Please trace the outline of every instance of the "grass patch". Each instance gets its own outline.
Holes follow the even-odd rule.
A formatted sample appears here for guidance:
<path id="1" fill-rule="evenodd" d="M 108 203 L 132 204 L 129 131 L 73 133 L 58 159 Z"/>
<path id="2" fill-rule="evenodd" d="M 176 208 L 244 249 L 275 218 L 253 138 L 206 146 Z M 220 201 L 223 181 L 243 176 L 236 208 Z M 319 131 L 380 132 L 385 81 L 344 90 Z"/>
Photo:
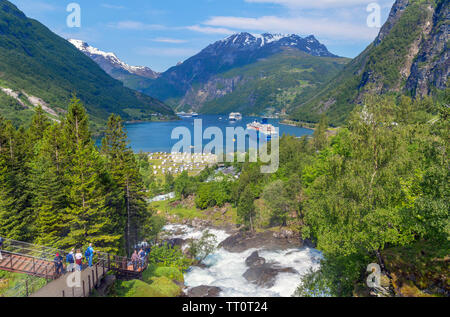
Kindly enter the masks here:
<path id="1" fill-rule="evenodd" d="M 179 269 L 172 267 L 161 267 L 154 265 L 150 265 L 143 273 L 143 274 L 142 278 L 144 282 L 151 283 L 153 277 L 165 277 L 173 281 L 178 281 L 176 282 L 184 283 L 184 277 L 182 273 Z"/>
<path id="2" fill-rule="evenodd" d="M 145 282 L 140 280 L 122 281 L 117 281 L 115 288 L 115 297 L 176 297 L 182 294 L 181 288 L 169 279 L 163 276 L 164 277 L 152 277 L 150 280 L 151 284 Z"/>

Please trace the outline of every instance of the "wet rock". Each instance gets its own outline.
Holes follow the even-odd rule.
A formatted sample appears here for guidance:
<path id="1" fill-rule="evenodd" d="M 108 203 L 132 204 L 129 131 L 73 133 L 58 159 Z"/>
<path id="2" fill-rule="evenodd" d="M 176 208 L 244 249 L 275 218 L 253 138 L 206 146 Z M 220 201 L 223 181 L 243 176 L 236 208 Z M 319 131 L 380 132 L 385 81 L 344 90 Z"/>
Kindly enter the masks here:
<path id="1" fill-rule="evenodd" d="M 280 267 L 273 263 L 263 263 L 265 264 L 250 267 L 243 275 L 246 280 L 261 287 L 267 288 L 271 288 L 275 284 L 276 278 L 279 273 L 290 273 L 297 274 L 298 272 L 294 269 L 290 267 L 286 268 Z M 253 259 L 257 258 L 254 255 Z"/>
<path id="2" fill-rule="evenodd" d="M 274 238 L 281 239 L 291 239 L 295 238 L 296 234 L 293 231 L 284 229 L 279 232 L 277 232 L 273 233 Z"/>
<path id="3" fill-rule="evenodd" d="M 245 261 L 245 262 L 248 267 L 256 267 L 264 265 L 266 262 L 266 260 L 264 258 L 260 257 L 258 252 L 256 251 L 255 250 Z"/>
<path id="4" fill-rule="evenodd" d="M 252 248 L 258 249 L 262 249 L 262 248 L 271 250 L 280 249 L 282 250 L 292 248 L 299 248 L 303 246 L 302 241 L 298 238 L 285 238 L 281 239 L 274 237 L 273 233 L 268 231 L 259 233 L 251 233 L 241 231 L 237 233 L 232 235 L 220 243 L 219 247 L 222 247 L 226 250 L 230 252 L 239 252 L 239 253 Z"/>
<path id="5" fill-rule="evenodd" d="M 166 240 L 162 243 L 164 244 L 168 244 L 166 245 L 170 247 L 170 248 L 179 247 L 181 248 L 184 245 L 185 241 L 184 239 L 178 238 L 174 238 L 172 239 Z"/>
<path id="6" fill-rule="evenodd" d="M 200 286 L 189 289 L 187 293 L 188 297 L 218 297 L 222 289 L 218 287 L 202 285 Z"/>
<path id="7" fill-rule="evenodd" d="M 295 269 L 291 268 L 280 268 L 272 265 L 274 264 L 265 263 L 265 264 L 259 266 L 255 266 L 248 269 L 242 276 L 248 281 L 261 287 L 267 288 L 271 288 L 275 284 L 276 278 L 279 273 L 299 273 Z"/>

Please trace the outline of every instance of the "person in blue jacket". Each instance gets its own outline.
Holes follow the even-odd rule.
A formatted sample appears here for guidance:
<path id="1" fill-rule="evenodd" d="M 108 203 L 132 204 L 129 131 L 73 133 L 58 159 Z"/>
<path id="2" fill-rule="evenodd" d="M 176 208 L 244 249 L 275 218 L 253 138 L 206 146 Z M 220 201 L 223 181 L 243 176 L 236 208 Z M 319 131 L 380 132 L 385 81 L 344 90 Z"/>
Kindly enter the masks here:
<path id="1" fill-rule="evenodd" d="M 88 248 L 87 249 L 85 253 L 85 256 L 88 261 L 89 268 L 93 266 L 92 261 L 93 263 L 93 256 L 95 252 L 92 246 L 92 243 L 90 243 Z"/>

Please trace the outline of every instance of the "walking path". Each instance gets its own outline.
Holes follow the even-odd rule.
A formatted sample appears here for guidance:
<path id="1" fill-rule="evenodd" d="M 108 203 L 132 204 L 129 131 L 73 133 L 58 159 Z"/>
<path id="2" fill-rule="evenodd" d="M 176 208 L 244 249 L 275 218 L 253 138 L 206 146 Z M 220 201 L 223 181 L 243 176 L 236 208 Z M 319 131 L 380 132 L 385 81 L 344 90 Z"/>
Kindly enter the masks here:
<path id="1" fill-rule="evenodd" d="M 61 250 L 8 239 L 3 239 L 3 249 L 0 251 L 2 256 L 0 260 L 0 270 L 18 273 L 23 273 L 32 276 L 44 278 L 51 281 L 49 283 L 31 295 L 31 297 L 85 297 L 90 295 L 95 286 L 99 286 L 100 282 L 109 270 L 114 271 L 117 277 L 128 279 L 138 279 L 142 277 L 142 272 L 147 268 L 148 260 L 146 257 L 144 265 L 135 271 L 129 258 L 98 252 L 95 253 L 95 261 L 93 266 L 85 268 L 80 272 L 72 273 L 67 273 L 61 276 L 56 273 L 55 265 L 53 260 L 56 253 L 59 253 L 65 260 L 65 252 Z M 26 292 L 28 295 L 28 284 Z"/>
<path id="2" fill-rule="evenodd" d="M 107 268 L 96 265 L 90 268 L 87 268 L 80 272 L 68 273 L 65 274 L 58 279 L 54 280 L 30 296 L 31 297 L 88 297 L 91 293 L 93 289 L 99 286 L 102 279 L 108 271 Z M 76 278 L 77 273 L 80 278 Z"/>

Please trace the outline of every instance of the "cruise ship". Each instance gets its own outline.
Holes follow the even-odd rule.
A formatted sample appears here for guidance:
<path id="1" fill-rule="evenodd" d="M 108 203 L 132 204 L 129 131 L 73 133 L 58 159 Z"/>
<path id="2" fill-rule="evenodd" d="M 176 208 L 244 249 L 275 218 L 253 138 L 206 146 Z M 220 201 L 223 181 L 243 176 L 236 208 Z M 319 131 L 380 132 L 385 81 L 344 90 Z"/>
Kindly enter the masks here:
<path id="1" fill-rule="evenodd" d="M 263 119 L 262 123 L 261 123 L 256 120 L 254 122 L 247 124 L 247 129 L 251 130 L 255 130 L 269 136 L 277 135 L 278 134 L 276 128 L 272 125 L 268 123 L 267 119 Z"/>
<path id="2" fill-rule="evenodd" d="M 235 112 L 231 113 L 230 113 L 229 117 L 229 121 L 232 122 L 234 122 L 242 120 L 242 116 L 241 113 Z"/>

